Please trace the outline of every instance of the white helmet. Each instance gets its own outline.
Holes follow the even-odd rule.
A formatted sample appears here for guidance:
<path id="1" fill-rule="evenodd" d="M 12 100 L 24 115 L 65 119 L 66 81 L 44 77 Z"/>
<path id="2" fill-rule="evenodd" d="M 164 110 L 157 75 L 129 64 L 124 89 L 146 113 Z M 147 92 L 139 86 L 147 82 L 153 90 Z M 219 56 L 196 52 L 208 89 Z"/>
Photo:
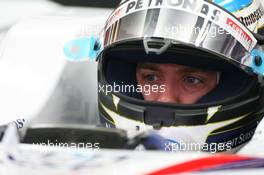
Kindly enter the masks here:
<path id="1" fill-rule="evenodd" d="M 226 10 L 212 2 L 204 0 L 181 0 L 177 1 L 169 0 L 126 0 L 121 3 L 108 19 L 105 25 L 102 42 L 102 51 L 98 57 L 99 61 L 98 66 L 99 105 L 100 117 L 103 124 L 108 127 L 114 127 L 127 130 L 130 137 L 142 131 L 153 130 L 171 142 L 184 143 L 187 150 L 224 151 L 240 147 L 251 139 L 256 127 L 263 116 L 263 82 L 264 68 L 263 63 L 264 55 L 261 45 L 263 41 L 255 35 L 233 15 Z M 221 76 L 217 87 L 194 104 L 188 105 L 144 101 L 136 79 L 136 66 L 139 62 L 170 63 L 184 65 L 221 72 Z M 190 143 L 195 146 L 186 147 Z"/>

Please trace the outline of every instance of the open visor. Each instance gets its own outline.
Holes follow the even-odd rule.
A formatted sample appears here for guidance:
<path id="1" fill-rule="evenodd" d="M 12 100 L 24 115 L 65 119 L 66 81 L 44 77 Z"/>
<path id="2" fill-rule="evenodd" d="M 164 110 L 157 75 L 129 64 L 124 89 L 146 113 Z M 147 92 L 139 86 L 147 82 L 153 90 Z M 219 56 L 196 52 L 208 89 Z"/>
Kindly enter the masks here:
<path id="1" fill-rule="evenodd" d="M 209 2 L 201 0 L 193 1 L 184 0 L 175 2 L 170 0 L 165 0 L 161 2 L 149 0 L 151 1 L 128 1 L 120 5 L 112 14 L 109 18 L 104 29 L 105 30 L 103 44 L 105 48 L 116 43 L 121 43 L 126 41 L 141 40 L 145 38 L 162 38 L 168 40 L 173 44 L 182 44 L 195 47 L 208 52 L 219 55 L 224 59 L 231 61 L 239 65 L 243 65 L 252 68 L 254 72 L 258 73 L 263 75 L 263 71 L 259 69 L 260 64 L 256 65 L 255 57 L 262 57 L 263 55 L 262 48 L 257 44 L 257 40 L 253 35 L 240 21 L 223 9 Z"/>

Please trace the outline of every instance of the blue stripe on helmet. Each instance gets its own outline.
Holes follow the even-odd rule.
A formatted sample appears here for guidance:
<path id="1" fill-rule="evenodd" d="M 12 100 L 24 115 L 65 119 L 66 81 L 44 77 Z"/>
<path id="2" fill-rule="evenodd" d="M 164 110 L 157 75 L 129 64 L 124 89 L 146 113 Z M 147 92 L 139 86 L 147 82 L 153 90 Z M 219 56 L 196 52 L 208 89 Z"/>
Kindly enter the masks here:
<path id="1" fill-rule="evenodd" d="M 253 1 L 254 0 L 213 0 L 213 2 L 221 6 L 227 10 L 232 13 L 240 10 L 250 5 Z"/>

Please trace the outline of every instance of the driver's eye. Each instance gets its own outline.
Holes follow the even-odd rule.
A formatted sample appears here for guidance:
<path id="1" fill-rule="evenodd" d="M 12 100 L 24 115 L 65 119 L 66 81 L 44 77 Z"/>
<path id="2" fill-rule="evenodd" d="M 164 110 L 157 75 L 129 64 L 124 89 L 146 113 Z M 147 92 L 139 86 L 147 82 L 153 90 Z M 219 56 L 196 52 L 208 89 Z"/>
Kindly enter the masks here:
<path id="1" fill-rule="evenodd" d="M 203 82 L 200 78 L 193 76 L 188 76 L 186 77 L 185 77 L 183 81 L 188 84 L 191 85 L 197 85 L 201 83 L 203 83 Z"/>
<path id="2" fill-rule="evenodd" d="M 158 80 L 158 76 L 157 76 L 154 74 L 149 74 L 144 76 L 144 80 L 148 81 L 149 82 L 153 82 Z"/>

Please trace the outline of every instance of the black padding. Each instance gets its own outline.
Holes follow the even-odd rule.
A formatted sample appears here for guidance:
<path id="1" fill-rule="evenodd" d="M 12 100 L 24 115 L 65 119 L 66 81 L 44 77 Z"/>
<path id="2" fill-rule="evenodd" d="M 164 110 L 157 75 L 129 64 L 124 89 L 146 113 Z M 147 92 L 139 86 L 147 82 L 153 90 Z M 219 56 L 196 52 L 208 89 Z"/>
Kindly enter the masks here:
<path id="1" fill-rule="evenodd" d="M 231 71 L 236 67 L 229 62 L 225 61 L 221 58 L 218 56 L 212 54 L 206 53 L 203 51 L 197 49 L 191 48 L 171 48 L 167 51 L 159 55 L 152 53 L 148 53 L 147 55 L 142 45 L 142 47 L 136 48 L 117 48 L 109 50 L 105 56 L 106 58 L 115 59 L 121 60 L 128 63 L 148 62 L 163 63 L 171 63 L 195 67 L 203 69 L 211 70 L 224 71 Z"/>
<path id="2" fill-rule="evenodd" d="M 221 74 L 219 83 L 217 87 L 199 100 L 197 103 L 202 103 L 213 102 L 217 101 L 224 100 L 227 98 L 234 97 L 240 94 L 246 89 L 247 89 L 249 85 L 252 85 L 250 76 L 246 75 L 244 72 L 236 71 L 235 70 L 232 72 L 222 72 Z"/>
<path id="3" fill-rule="evenodd" d="M 114 86 L 114 82 L 115 84 L 124 85 L 134 85 L 135 89 L 137 84 L 136 75 L 136 63 L 130 63 L 124 62 L 118 59 L 109 59 L 106 70 L 106 78 L 109 84 L 113 86 Z M 142 94 L 135 92 L 137 91 L 132 91 L 130 92 L 126 91 L 122 93 L 128 96 L 136 98 L 143 99 L 143 98 Z"/>

